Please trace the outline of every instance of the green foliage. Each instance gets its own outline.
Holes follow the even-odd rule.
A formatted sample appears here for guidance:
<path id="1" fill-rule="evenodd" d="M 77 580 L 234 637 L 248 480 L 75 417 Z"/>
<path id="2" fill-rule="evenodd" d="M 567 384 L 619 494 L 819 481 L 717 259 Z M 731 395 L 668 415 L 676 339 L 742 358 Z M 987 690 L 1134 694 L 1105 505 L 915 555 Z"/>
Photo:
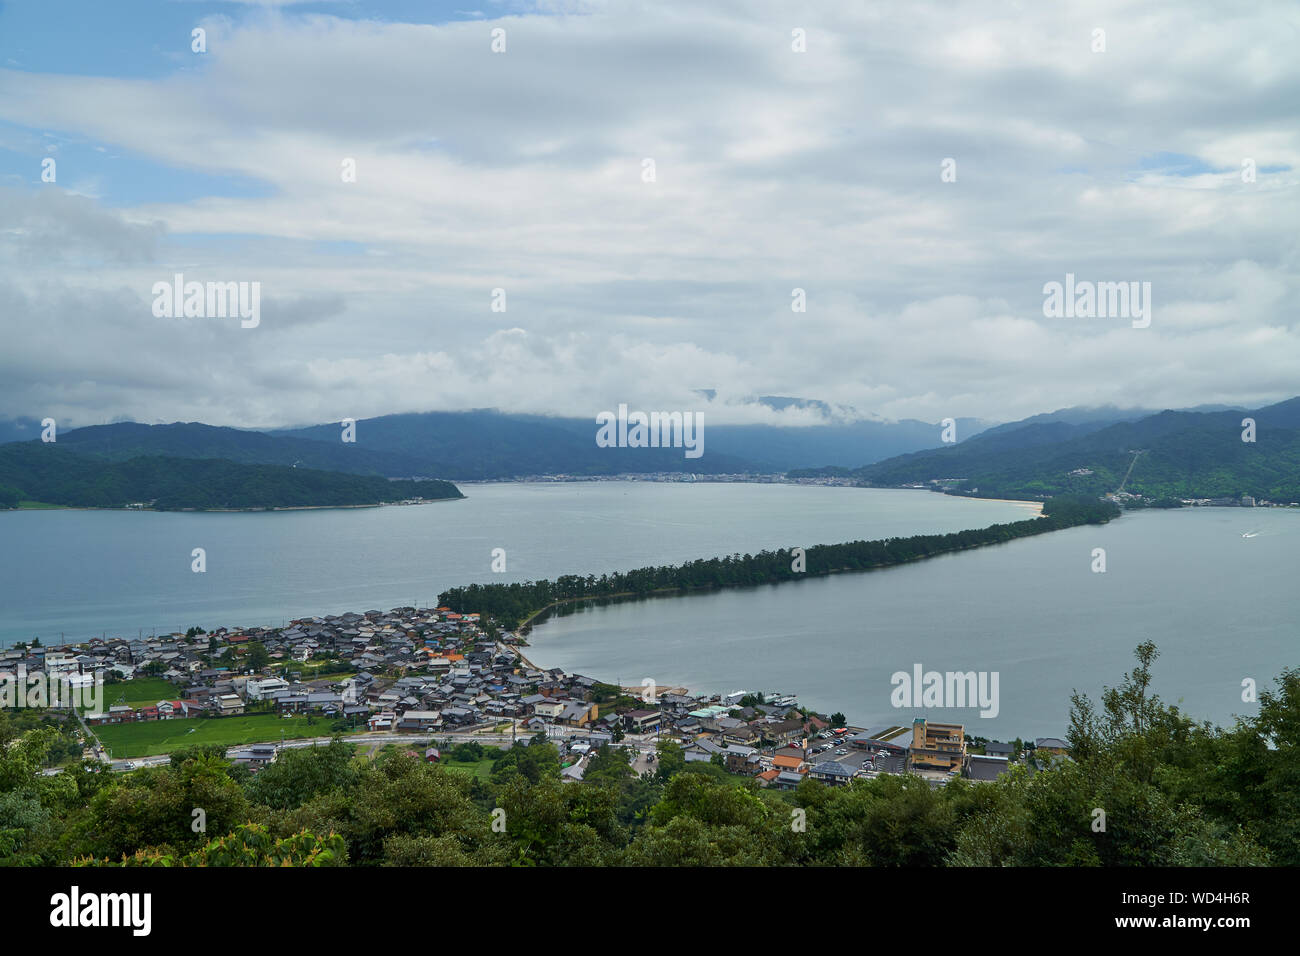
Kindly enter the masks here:
<path id="1" fill-rule="evenodd" d="M 141 851 L 123 861 L 123 866 L 303 867 L 340 866 L 346 864 L 346 847 L 342 838 L 336 834 L 318 837 L 307 830 L 281 839 L 272 838 L 264 828 L 251 824 L 238 827 L 230 834 L 210 841 L 200 848 L 180 856 L 155 850 Z M 92 865 L 92 861 L 80 860 L 76 865 Z"/>
<path id="2" fill-rule="evenodd" d="M 499 805 L 505 814 L 506 831 L 514 847 L 515 863 L 521 865 L 599 865 L 612 862 L 614 845 L 621 843 L 615 796 L 605 788 L 564 784 L 552 777 L 530 786 L 522 775 L 517 775 L 502 789 Z"/>
<path id="3" fill-rule="evenodd" d="M 480 743 L 470 741 L 457 744 L 448 749 L 441 751 L 443 757 L 459 763 L 475 763 L 483 759 L 490 752 Z M 499 748 L 492 748 L 494 751 Z"/>
<path id="4" fill-rule="evenodd" d="M 617 784 L 634 777 L 635 773 L 631 765 L 631 755 L 628 749 L 604 744 L 589 756 L 583 777 L 585 782 L 596 782 L 605 781 Z"/>
<path id="5" fill-rule="evenodd" d="M 0 484 L 19 488 L 25 498 L 74 507 L 119 508 L 134 502 L 150 503 L 158 510 L 344 506 L 377 504 L 410 498 L 441 499 L 463 497 L 453 484 L 443 481 L 390 481 L 386 478 L 270 465 L 243 465 L 224 460 L 151 457 L 140 457 L 121 462 L 105 462 L 38 441 L 0 444 Z"/>
<path id="6" fill-rule="evenodd" d="M 1261 780 L 1238 780 L 1224 788 L 1225 777 L 1264 742 L 1268 720 L 1263 706 L 1256 726 L 1222 734 L 1193 722 L 1149 692 L 1157 648 L 1148 641 L 1135 648 L 1136 666 L 1117 687 L 1104 690 L 1100 711 L 1084 694 L 1073 695 L 1069 739 L 1072 760 L 1054 760 L 1049 769 L 1030 775 L 1019 768 L 985 789 L 986 806 L 960 831 L 951 862 L 960 865 L 1079 865 L 1124 866 L 1262 865 L 1271 861 L 1270 842 L 1294 855 L 1298 807 L 1285 793 L 1286 775 L 1260 788 Z M 1283 674 L 1281 695 L 1268 695 L 1275 712 L 1294 712 L 1300 699 Z M 1266 825 L 1237 801 L 1262 798 L 1277 817 Z"/>
<path id="7" fill-rule="evenodd" d="M 964 478 L 961 489 L 978 489 L 979 496 L 1021 498 L 1068 494 L 1098 495 L 1119 489 L 1158 500 L 1158 507 L 1169 507 L 1182 498 L 1238 498 L 1244 494 L 1279 502 L 1300 501 L 1300 398 L 1246 414 L 1256 419 L 1260 430 L 1257 442 L 1242 442 L 1242 412 L 1193 413 L 1168 411 L 1132 422 L 1122 422 L 1096 430 L 1036 424 L 1007 432 L 995 430 L 947 447 L 901 455 L 847 473 L 866 485 L 893 486 L 954 477 Z M 820 469 L 791 471 L 795 477 L 826 473 Z M 1071 474 L 1084 469 L 1091 474 Z"/>
<path id="8" fill-rule="evenodd" d="M 7 714 L 0 712 L 0 793 L 20 790 L 33 784 L 33 779 L 44 765 L 50 748 L 58 736 L 58 730 L 48 726 L 39 726 L 23 729 L 19 720 L 10 719 Z"/>
<path id="9" fill-rule="evenodd" d="M 543 734 L 537 734 L 526 744 L 521 741 L 515 743 L 510 749 L 503 752 L 494 762 L 491 773 L 491 779 L 494 784 L 500 785 L 509 781 L 516 775 L 523 776 L 529 783 L 536 784 L 545 779 L 558 779 L 561 770 L 559 754 L 555 746 L 547 740 Z"/>
<path id="10" fill-rule="evenodd" d="M 1088 495 L 1062 494 L 1045 501 L 1042 507 L 1042 515 L 1062 523 L 1066 527 L 1087 524 L 1102 524 L 1120 515 L 1120 507 L 1109 501 L 1103 501 Z"/>
<path id="11" fill-rule="evenodd" d="M 219 760 L 225 760 L 227 752 L 227 746 L 216 744 L 200 744 L 196 745 L 178 748 L 172 751 L 169 756 L 170 765 L 174 768 L 179 768 L 189 760 L 208 758 Z"/>
<path id="12" fill-rule="evenodd" d="M 6 485 L 0 484 L 0 510 L 8 510 L 17 508 L 22 498 L 22 494 L 17 488 Z"/>
<path id="13" fill-rule="evenodd" d="M 270 661 L 269 653 L 261 642 L 253 642 L 248 645 L 248 650 L 243 662 L 246 667 L 254 671 L 260 672 L 266 668 Z"/>
<path id="14" fill-rule="evenodd" d="M 195 808 L 203 811 L 208 832 L 225 833 L 248 819 L 249 802 L 238 784 L 226 773 L 227 763 L 209 755 L 189 760 L 177 768 L 149 768 L 137 771 L 117 785 L 99 791 L 89 801 L 89 812 L 80 818 L 69 834 L 73 857 L 84 855 L 107 860 L 119 859 L 143 848 L 162 847 L 177 852 L 196 848 L 206 841 L 205 832 L 193 830 Z"/>
<path id="15" fill-rule="evenodd" d="M 353 763 L 356 747 L 336 736 L 327 746 L 282 750 L 276 760 L 253 776 L 247 788 L 249 800 L 277 809 L 290 809 L 300 806 L 317 795 L 336 790 L 348 790 L 355 782 L 358 772 Z"/>
<path id="16" fill-rule="evenodd" d="M 350 859 L 357 864 L 384 863 L 388 846 L 402 846 L 407 853 L 412 851 L 411 839 L 452 836 L 462 852 L 469 856 L 479 851 L 489 858 L 493 838 L 485 812 L 469 800 L 470 782 L 467 776 L 433 766 L 402 753 L 371 765 L 362 772 L 354 786 L 346 792 L 319 796 L 303 807 L 303 820 L 336 821 L 335 829 L 346 837 Z"/>
<path id="17" fill-rule="evenodd" d="M 658 779 L 666 782 L 687 767 L 682 747 L 676 742 L 672 740 L 660 740 L 656 746 L 656 759 L 657 765 L 655 774 Z"/>
<path id="18" fill-rule="evenodd" d="M 39 852 L 39 847 L 49 839 L 54 830 L 53 815 L 35 794 L 11 791 L 0 794 L 0 866 L 40 865 L 46 862 Z"/>

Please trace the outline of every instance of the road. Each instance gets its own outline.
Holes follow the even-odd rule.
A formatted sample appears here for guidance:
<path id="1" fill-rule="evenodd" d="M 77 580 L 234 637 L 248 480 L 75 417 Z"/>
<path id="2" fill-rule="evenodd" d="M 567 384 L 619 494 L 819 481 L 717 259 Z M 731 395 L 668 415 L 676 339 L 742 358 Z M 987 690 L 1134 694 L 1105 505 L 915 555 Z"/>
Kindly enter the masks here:
<path id="1" fill-rule="evenodd" d="M 1122 492 L 1133 469 L 1138 459 L 1144 450 L 1139 450 L 1134 453 L 1134 457 L 1119 486 L 1114 493 L 1117 495 Z"/>

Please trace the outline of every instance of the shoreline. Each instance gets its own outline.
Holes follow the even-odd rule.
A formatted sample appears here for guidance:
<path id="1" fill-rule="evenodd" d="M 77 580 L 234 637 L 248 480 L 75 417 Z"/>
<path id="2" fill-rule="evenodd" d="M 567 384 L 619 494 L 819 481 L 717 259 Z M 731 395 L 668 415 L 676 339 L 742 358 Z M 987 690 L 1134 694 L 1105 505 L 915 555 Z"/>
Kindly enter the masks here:
<path id="1" fill-rule="evenodd" d="M 555 665 L 541 665 L 534 656 L 535 650 L 542 650 L 543 654 L 549 653 L 546 649 L 550 645 L 532 645 L 521 643 L 514 645 L 514 650 L 522 666 L 540 671 L 545 671 L 561 668 L 566 672 L 579 673 L 591 676 L 600 675 L 596 678 L 603 683 L 627 683 L 615 679 L 615 675 L 620 669 L 602 665 L 596 660 L 588 659 L 559 662 Z M 698 693 L 720 693 L 731 689 L 725 677 L 720 684 L 714 684 L 711 680 L 696 675 L 695 681 L 703 681 L 703 684 L 696 683 L 687 675 L 682 675 L 670 667 L 667 672 L 657 675 L 660 687 L 676 686 L 688 686 Z M 809 698 L 809 706 L 826 709 L 834 705 L 843 710 L 847 710 L 848 699 L 833 699 L 829 703 L 821 698 Z M 809 687 L 788 687 L 786 688 L 802 695 L 811 692 Z M 872 569 L 838 569 L 827 573 L 836 574 Z M 668 597 L 689 596 L 689 594 L 669 594 L 652 595 Z M 422 603 L 416 602 L 407 606 L 421 608 L 426 607 Z M 644 616 L 644 609 L 640 609 L 632 613 Z M 621 668 L 622 676 L 627 677 L 627 668 Z M 1044 727 L 1043 732 L 1050 732 L 1056 728 Z M 655 605 L 647 605 L 653 615 Z M 635 697 L 635 686 L 629 692 Z M 276 628 L 277 624 L 269 624 L 269 628 Z M 764 689 L 768 689 L 772 684 L 764 684 Z M 562 649 L 559 643 L 553 650 Z M 515 634 L 522 636 L 518 627 Z M 83 643 L 80 641 L 70 641 L 66 643 Z M 325 679 L 329 679 L 330 675 L 322 675 Z M 46 647 L 55 646 L 47 642 Z M 282 629 L 286 624 L 279 624 Z M 1226 520 L 1221 516 L 1220 521 Z"/>
<path id="2" fill-rule="evenodd" d="M 705 594 L 729 588 L 724 585 L 704 585 L 692 587 L 670 587 L 647 591 L 628 591 L 615 594 L 591 595 L 562 599 L 535 610 L 509 628 L 525 640 L 534 625 L 544 622 L 551 612 L 560 607 L 592 602 L 616 603 L 646 597 L 686 597 Z M 859 573 L 886 570 L 896 566 L 987 547 L 993 542 L 978 542 L 935 552 L 922 554 L 898 561 L 862 567 L 841 566 L 810 575 L 808 577 L 828 577 L 842 574 Z M 1012 503 L 1030 506 L 1027 510 L 1042 518 L 1043 502 L 1017 501 Z M 80 643 L 94 639 L 93 631 L 89 637 L 74 638 L 70 641 L 62 635 L 60 643 L 52 646 L 66 647 L 71 643 Z M 743 587 L 753 587 L 790 582 L 789 578 L 777 581 L 757 582 Z M 468 496 L 462 495 L 458 498 L 430 499 L 419 503 L 431 504 L 443 501 L 462 500 Z M 31 638 L 17 637 L 6 644 L 0 640 L 0 649 Z M 245 511 L 266 509 L 228 509 L 217 513 L 241 513 Z M 89 508 L 68 510 L 147 510 L 143 509 L 106 509 Z M 352 510 L 359 507 L 380 507 L 373 505 L 361 506 L 336 506 Z M 326 510 L 319 507 L 303 508 L 281 510 Z M 831 546 L 868 542 L 835 542 Z M 980 499 L 1007 503 L 1009 499 Z M 866 489 L 871 490 L 924 490 L 920 489 Z M 972 532 L 988 529 L 965 529 Z M 1018 519 L 1022 522 L 1033 519 Z"/>
<path id="3" fill-rule="evenodd" d="M 226 514 L 305 511 L 318 510 L 351 510 L 393 507 L 407 507 L 465 500 L 468 496 L 462 494 L 455 497 L 428 499 L 417 501 L 402 501 L 331 505 L 272 506 L 239 508 L 210 508 L 206 509 L 190 508 L 168 509 L 117 507 L 73 506 L 40 503 L 39 507 L 21 507 L 3 510 L 6 512 L 33 512 L 56 511 L 147 513 L 162 514 Z"/>

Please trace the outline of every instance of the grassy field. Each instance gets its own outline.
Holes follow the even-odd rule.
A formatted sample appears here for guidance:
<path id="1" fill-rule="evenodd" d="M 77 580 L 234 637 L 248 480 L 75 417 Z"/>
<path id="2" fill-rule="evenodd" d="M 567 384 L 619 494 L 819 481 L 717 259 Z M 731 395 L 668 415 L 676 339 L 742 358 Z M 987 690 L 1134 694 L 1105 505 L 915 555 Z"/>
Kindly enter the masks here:
<path id="1" fill-rule="evenodd" d="M 458 772 L 468 773 L 484 780 L 488 780 L 494 760 L 489 757 L 475 762 L 459 762 L 445 759 L 439 761 L 438 766 Z"/>
<path id="2" fill-rule="evenodd" d="M 105 709 L 117 703 L 123 696 L 127 705 L 137 708 L 146 705 L 152 705 L 164 700 L 177 700 L 181 695 L 174 685 L 162 678 L 154 677 L 140 677 L 132 680 L 114 684 L 106 684 L 103 689 L 103 705 Z M 91 708 L 81 708 L 85 711 Z"/>
<path id="3" fill-rule="evenodd" d="M 102 726 L 92 728 L 114 758 L 140 757 L 168 753 L 175 749 L 202 744 L 234 746 L 258 742 L 279 742 L 282 731 L 286 740 L 332 736 L 331 721 L 317 720 L 309 725 L 306 718 L 281 718 L 273 714 L 254 714 L 217 718 L 191 718 Z"/>
<path id="4" fill-rule="evenodd" d="M 495 758 L 500 752 L 492 749 L 489 755 L 477 761 L 454 761 L 445 756 L 437 763 L 438 767 L 474 776 L 488 781 Z M 384 744 L 375 748 L 357 759 L 369 760 L 413 750 L 420 755 L 427 746 L 437 746 L 437 740 L 413 740 L 409 742 Z"/>

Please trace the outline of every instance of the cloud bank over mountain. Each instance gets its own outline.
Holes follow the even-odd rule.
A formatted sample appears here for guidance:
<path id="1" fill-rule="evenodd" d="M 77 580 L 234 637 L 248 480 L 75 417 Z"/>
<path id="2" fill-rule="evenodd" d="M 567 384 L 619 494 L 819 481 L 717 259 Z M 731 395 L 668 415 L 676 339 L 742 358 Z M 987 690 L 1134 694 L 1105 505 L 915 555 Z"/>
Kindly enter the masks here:
<path id="1" fill-rule="evenodd" d="M 446 10 L 409 23 L 410 10 L 365 4 L 201 7 L 184 3 L 107 11 L 85 3 L 75 37 L 9 4 L 0 13 L 0 411 L 82 425 L 124 418 L 268 427 L 423 410 L 485 408 L 588 418 L 623 401 L 640 408 L 707 408 L 713 422 L 817 422 L 819 410 L 757 404 L 756 395 L 805 396 L 881 418 L 1011 420 L 1049 408 L 1106 403 L 1162 409 L 1211 402 L 1256 406 L 1293 395 L 1300 370 L 1296 321 L 1300 71 L 1300 16 L 1293 4 L 1103 3 L 1084 11 L 1030 3 L 832 5 L 813 8 L 727 0 L 695 4 L 601 3 L 492 6 L 482 16 Z M 156 318 L 149 289 L 179 273 L 196 282 L 261 282 L 261 324 L 253 330 L 225 318 Z M 1120 318 L 1045 318 L 1042 287 L 1069 274 L 1094 282 L 1151 282 L 1152 325 L 1140 330 Z M 94 48 L 98 20 L 129 35 L 136 55 L 107 58 Z M 206 53 L 191 53 L 191 28 L 206 30 Z M 42 183 L 42 159 L 55 160 L 57 181 Z M 492 52 L 492 30 L 505 30 L 506 52 Z"/>

